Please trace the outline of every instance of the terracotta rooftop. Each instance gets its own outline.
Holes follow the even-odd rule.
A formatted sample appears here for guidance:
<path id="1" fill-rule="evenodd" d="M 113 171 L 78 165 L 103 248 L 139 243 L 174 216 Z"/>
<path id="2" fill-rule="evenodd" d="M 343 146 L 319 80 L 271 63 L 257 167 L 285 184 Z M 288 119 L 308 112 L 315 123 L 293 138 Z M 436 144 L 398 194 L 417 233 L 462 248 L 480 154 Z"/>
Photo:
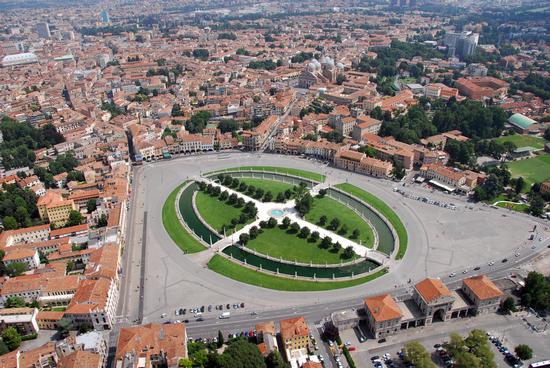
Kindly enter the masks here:
<path id="1" fill-rule="evenodd" d="M 308 336 L 309 332 L 309 329 L 305 321 L 304 317 L 296 317 L 280 321 L 280 333 L 283 340 L 292 339 L 298 337 Z"/>
<path id="2" fill-rule="evenodd" d="M 416 284 L 415 287 L 418 292 L 427 303 L 429 303 L 441 297 L 451 297 L 452 294 L 442 281 L 438 279 L 426 278 L 426 279 Z"/>
<path id="3" fill-rule="evenodd" d="M 366 298 L 364 302 L 370 313 L 373 317 L 375 321 L 379 322 L 396 319 L 397 319 L 403 316 L 399 307 L 391 295 L 387 294 Z"/>
<path id="4" fill-rule="evenodd" d="M 496 298 L 502 296 L 503 292 L 485 275 L 480 275 L 478 276 L 471 277 L 463 280 L 464 285 L 472 291 L 480 300 L 484 300 Z"/>

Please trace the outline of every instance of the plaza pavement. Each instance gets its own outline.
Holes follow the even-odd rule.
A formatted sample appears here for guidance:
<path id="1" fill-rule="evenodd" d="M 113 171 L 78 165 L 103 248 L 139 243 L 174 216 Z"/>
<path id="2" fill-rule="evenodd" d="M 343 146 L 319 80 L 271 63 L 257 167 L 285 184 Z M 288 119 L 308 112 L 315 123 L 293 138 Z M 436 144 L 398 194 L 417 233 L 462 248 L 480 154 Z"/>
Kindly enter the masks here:
<path id="1" fill-rule="evenodd" d="M 144 301 L 144 323 L 158 321 L 164 312 L 173 320 L 175 308 L 245 302 L 245 310 L 232 311 L 232 323 L 236 323 L 235 315 L 244 321 L 251 310 L 257 311 L 263 316 L 269 315 L 270 311 L 286 310 L 290 314 L 309 306 L 315 306 L 315 316 L 346 307 L 346 303 L 359 301 L 366 296 L 394 290 L 405 290 L 410 284 L 429 276 L 446 278 L 454 270 L 460 278 L 462 269 L 486 265 L 480 272 L 490 272 L 486 262 L 507 257 L 511 263 L 497 267 L 513 267 L 514 253 L 520 248 L 523 258 L 540 249 L 549 236 L 545 223 L 530 217 L 487 206 L 468 203 L 460 197 L 452 197 L 411 185 L 407 190 L 457 204 L 456 212 L 403 197 L 391 189 L 399 183 L 356 174 L 328 167 L 320 163 L 291 156 L 247 153 L 221 153 L 190 156 L 145 165 L 136 170 L 130 210 L 127 245 L 119 307 L 119 321 L 125 324 L 130 323 L 136 317 L 139 304 L 139 282 L 141 238 L 144 211 L 148 212 L 146 235 L 147 249 L 145 260 Z M 405 258 L 395 265 L 392 272 L 364 285 L 325 292 L 280 292 L 240 283 L 208 270 L 204 254 L 185 255 L 171 240 L 162 225 L 162 207 L 169 193 L 185 180 L 209 171 L 244 165 L 260 165 L 289 167 L 322 173 L 328 177 L 327 183 L 348 182 L 366 190 L 384 201 L 398 214 L 408 231 L 408 249 Z M 537 236 L 542 238 L 536 250 L 530 250 L 529 234 L 535 223 L 540 223 Z M 205 313 L 205 319 L 215 326 L 218 312 Z"/>

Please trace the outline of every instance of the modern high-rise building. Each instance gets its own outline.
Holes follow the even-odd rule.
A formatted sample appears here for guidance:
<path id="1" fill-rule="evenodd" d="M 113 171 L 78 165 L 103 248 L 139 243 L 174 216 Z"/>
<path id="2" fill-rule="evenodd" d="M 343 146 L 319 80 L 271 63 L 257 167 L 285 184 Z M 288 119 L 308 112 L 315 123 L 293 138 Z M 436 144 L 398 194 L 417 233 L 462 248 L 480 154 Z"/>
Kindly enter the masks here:
<path id="1" fill-rule="evenodd" d="M 447 45 L 448 57 L 458 57 L 462 59 L 466 56 L 471 55 L 474 53 L 477 47 L 479 39 L 479 34 L 477 33 L 468 32 L 454 33 L 450 32 L 445 35 L 443 42 L 446 47 Z"/>
<path id="2" fill-rule="evenodd" d="M 50 38 L 51 36 L 50 28 L 48 23 L 46 22 L 36 23 L 35 30 L 36 32 L 40 38 Z"/>
<path id="3" fill-rule="evenodd" d="M 109 13 L 105 10 L 103 10 L 100 14 L 100 21 L 104 23 L 109 23 L 110 21 Z"/>

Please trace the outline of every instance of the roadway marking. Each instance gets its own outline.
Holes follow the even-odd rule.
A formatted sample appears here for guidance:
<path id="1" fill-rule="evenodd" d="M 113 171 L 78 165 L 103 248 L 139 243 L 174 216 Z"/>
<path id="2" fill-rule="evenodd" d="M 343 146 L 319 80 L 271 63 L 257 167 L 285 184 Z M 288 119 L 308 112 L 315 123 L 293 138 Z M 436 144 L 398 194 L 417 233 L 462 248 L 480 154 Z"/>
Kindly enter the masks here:
<path id="1" fill-rule="evenodd" d="M 144 285 L 145 277 L 146 243 L 146 239 L 147 217 L 148 214 L 145 210 L 143 218 L 142 240 L 141 238 L 142 248 L 141 252 L 140 273 L 140 289 L 139 293 L 138 314 L 138 320 L 140 325 L 143 321 L 144 297 Z"/>

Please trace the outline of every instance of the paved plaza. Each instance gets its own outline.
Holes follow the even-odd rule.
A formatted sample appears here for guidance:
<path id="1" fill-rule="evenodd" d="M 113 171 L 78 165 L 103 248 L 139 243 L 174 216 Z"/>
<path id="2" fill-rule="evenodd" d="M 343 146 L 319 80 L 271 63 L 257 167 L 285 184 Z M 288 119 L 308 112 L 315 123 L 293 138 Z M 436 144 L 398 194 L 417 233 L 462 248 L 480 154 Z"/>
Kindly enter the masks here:
<path id="1" fill-rule="evenodd" d="M 252 310 L 262 312 L 315 304 L 337 303 L 352 300 L 359 301 L 367 295 L 406 288 L 409 284 L 429 276 L 447 278 L 449 273 L 455 272 L 460 276 L 463 270 L 481 266 L 480 272 L 489 273 L 488 262 L 494 260 L 499 264 L 501 259 L 508 258 L 511 265 L 522 258 L 513 259 L 519 248 L 523 256 L 528 254 L 532 241 L 527 240 L 536 222 L 534 218 L 487 206 L 466 202 L 462 197 L 446 195 L 415 186 L 408 186 L 407 190 L 432 199 L 455 203 L 455 211 L 403 197 L 392 189 L 400 183 L 364 176 L 332 168 L 316 161 L 289 156 L 245 153 L 227 153 L 184 157 L 142 166 L 136 171 L 132 196 L 128 242 L 136 246 L 129 248 L 128 262 L 124 267 L 124 283 L 119 314 L 126 317 L 128 323 L 134 319 L 138 310 L 142 236 L 146 237 L 144 296 L 144 322 L 158 321 L 163 312 L 174 320 L 174 308 L 244 302 L 247 308 L 234 312 L 246 314 Z M 408 231 L 408 248 L 405 258 L 394 265 L 390 273 L 364 285 L 325 292 L 284 292 L 265 289 L 237 282 L 209 270 L 206 266 L 212 252 L 184 255 L 165 232 L 162 222 L 162 206 L 169 193 L 184 181 L 210 171 L 244 165 L 263 165 L 289 167 L 317 172 L 327 176 L 326 185 L 348 182 L 369 192 L 383 200 L 398 214 Z M 548 235 L 543 225 L 539 225 L 537 236 L 546 240 Z M 148 214 L 146 231 L 142 232 L 144 211 Z M 210 315 L 206 312 L 206 318 L 216 318 L 214 311 Z"/>

